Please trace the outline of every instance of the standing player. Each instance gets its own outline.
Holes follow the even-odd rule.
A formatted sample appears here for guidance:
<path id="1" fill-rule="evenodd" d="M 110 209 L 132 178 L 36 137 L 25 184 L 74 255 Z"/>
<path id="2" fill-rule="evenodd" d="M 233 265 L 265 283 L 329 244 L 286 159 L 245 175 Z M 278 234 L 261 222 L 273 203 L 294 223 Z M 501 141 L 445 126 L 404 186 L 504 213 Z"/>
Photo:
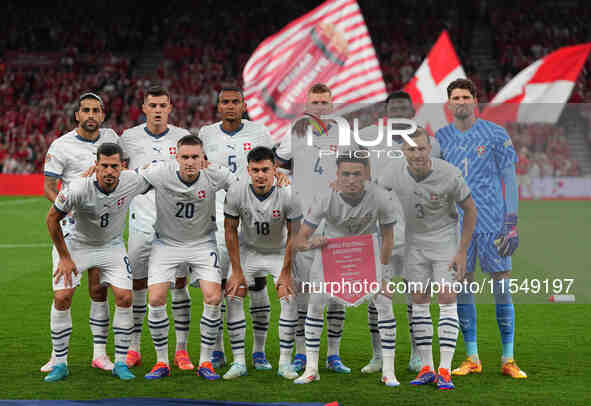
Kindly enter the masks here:
<path id="1" fill-rule="evenodd" d="M 337 167 L 337 176 L 336 187 L 339 191 L 331 189 L 317 196 L 307 212 L 296 238 L 295 248 L 299 250 L 308 250 L 322 247 L 328 242 L 327 238 L 335 238 L 368 234 L 377 234 L 379 224 L 382 242 L 379 259 L 382 265 L 388 265 L 394 241 L 393 230 L 398 214 L 395 210 L 391 195 L 379 186 L 367 182 L 369 167 L 368 158 L 357 157 L 356 153 L 367 152 L 362 150 L 350 151 L 351 155 L 342 154 L 336 159 Z M 324 305 L 326 301 L 325 294 L 312 291 L 310 296 L 305 327 L 306 351 L 307 362 L 305 372 L 293 382 L 300 384 L 305 384 L 319 380 L 318 367 L 318 357 L 323 325 Z M 399 386 L 395 374 L 394 362 L 396 327 L 396 323 L 392 308 L 392 299 L 384 288 L 373 300 L 377 308 L 383 354 L 383 367 L 382 382 L 389 386 Z M 321 253 L 316 250 L 308 281 L 313 282 L 323 282 Z M 325 228 L 323 236 L 311 238 L 315 229 L 324 218 Z"/>
<path id="2" fill-rule="evenodd" d="M 276 284 L 281 309 L 279 325 L 280 356 L 278 370 L 278 375 L 288 379 L 295 379 L 298 375 L 293 369 L 291 362 L 297 316 L 297 310 L 292 278 L 292 239 L 301 218 L 300 206 L 290 187 L 279 188 L 274 185 L 276 168 L 273 150 L 266 147 L 256 147 L 247 156 L 249 177 L 243 177 L 241 181 L 233 185 L 227 193 L 224 211 L 226 240 L 231 266 L 231 275 L 227 282 L 226 292 L 231 299 L 228 303 L 228 328 L 234 356 L 234 361 L 228 372 L 224 375 L 224 379 L 236 378 L 247 374 L 244 356 L 245 321 L 240 286 L 253 286 L 262 278 L 272 275 Z M 242 226 L 240 236 L 238 234 L 238 225 Z"/>
<path id="3" fill-rule="evenodd" d="M 496 315 L 501 337 L 503 352 L 501 359 L 502 365 L 502 373 L 515 378 L 526 378 L 527 376 L 517 365 L 514 360 L 514 310 L 509 285 L 512 267 L 511 256 L 515 251 L 519 243 L 517 223 L 518 195 L 515 172 L 516 154 L 511 141 L 505 129 L 491 122 L 475 118 L 475 111 L 477 100 L 476 87 L 469 79 L 459 79 L 451 82 L 447 89 L 449 106 L 454 116 L 454 122 L 436 132 L 436 138 L 440 141 L 443 158 L 460 169 L 471 191 L 479 214 L 473 239 L 468 250 L 467 267 L 467 279 L 471 282 L 474 278 L 475 261 L 477 255 L 482 270 L 487 273 L 494 279 L 493 292 L 496 304 Z M 458 295 L 458 313 L 468 357 L 459 367 L 451 372 L 455 375 L 464 375 L 482 372 L 482 366 L 478 356 L 476 328 L 476 308 L 473 295 L 469 292 L 464 292 Z M 503 182 L 506 190 L 503 198 Z M 498 247 L 495 240 L 499 240 Z"/>
<path id="4" fill-rule="evenodd" d="M 242 90 L 237 87 L 223 87 L 218 94 L 217 109 L 221 117 L 221 121 L 201 127 L 199 135 L 204 145 L 204 150 L 208 161 L 227 168 L 239 179 L 247 176 L 247 154 L 254 148 L 260 146 L 272 148 L 273 144 L 270 134 L 265 125 L 241 118 L 246 110 L 246 106 Z M 253 323 L 254 336 L 253 353 L 253 362 L 256 369 L 267 370 L 272 368 L 265 355 L 265 345 L 270 313 L 270 303 L 265 278 L 258 278 L 257 282 L 250 291 L 250 310 Z M 228 279 L 229 259 L 225 241 L 224 224 L 224 209 L 225 191 L 220 190 L 216 197 L 216 215 L 217 228 L 216 237 L 218 245 L 219 261 L 222 272 L 222 279 Z M 225 356 L 223 352 L 223 324 L 219 332 L 212 362 L 215 368 L 219 368 L 225 364 Z M 222 304 L 222 320 L 224 309 Z"/>
<path id="5" fill-rule="evenodd" d="M 203 145 L 199 137 L 191 135 L 180 138 L 177 144 L 176 162 L 168 162 L 154 165 L 142 172 L 142 176 L 155 189 L 156 221 L 154 226 L 156 238 L 153 243 L 150 255 L 148 275 L 149 297 L 148 323 L 157 355 L 157 362 L 150 372 L 145 375 L 145 379 L 157 379 L 171 375 L 168 363 L 168 330 L 169 324 L 166 305 L 170 283 L 175 280 L 175 273 L 179 266 L 188 265 L 191 269 L 191 283 L 193 287 L 199 280 L 199 286 L 203 294 L 204 306 L 200 324 L 201 342 L 200 360 L 197 374 L 208 380 L 220 379 L 210 362 L 220 324 L 220 303 L 222 299 L 221 280 L 215 236 L 215 198 L 217 190 L 228 189 L 235 177 L 228 169 L 215 165 L 210 165 L 207 169 L 199 170 L 203 164 Z"/>
<path id="6" fill-rule="evenodd" d="M 332 94 L 330 88 L 324 84 L 316 83 L 308 90 L 306 102 L 306 112 L 312 119 L 306 122 L 300 119 L 293 130 L 295 137 L 290 131 L 285 135 L 276 151 L 277 159 L 281 167 L 292 170 L 295 190 L 304 206 L 303 213 L 316 195 L 325 191 L 334 180 L 337 172 L 335 157 L 339 148 L 337 127 L 331 123 L 323 123 L 318 117 L 329 114 L 333 111 Z M 327 367 L 334 372 L 349 374 L 351 369 L 344 365 L 339 355 L 341 339 L 345 321 L 345 308 L 342 303 L 332 300 L 328 303 L 326 312 L 327 328 Z M 296 352 L 293 363 L 296 371 L 300 372 L 306 367 L 305 323 L 308 310 L 308 295 L 297 288 L 298 302 L 298 324 L 296 330 Z M 294 261 L 296 285 L 308 280 L 314 252 L 307 251 L 296 252 Z M 308 125 L 313 127 L 313 146 L 307 145 L 306 134 Z M 313 236 L 322 236 L 324 226 L 322 221 L 315 230 Z M 333 151 L 334 155 L 321 153 L 319 151 Z M 308 124 L 302 128 L 297 128 L 302 124 Z"/>
<path id="7" fill-rule="evenodd" d="M 410 136 L 418 146 L 412 147 L 405 143 L 402 149 L 407 161 L 392 161 L 391 169 L 380 177 L 379 183 L 398 194 L 406 217 L 406 261 L 404 275 L 412 294 L 412 320 L 416 343 L 422 366 L 416 379 L 410 384 L 421 385 L 436 382 L 439 389 L 454 389 L 450 374 L 451 362 L 455 351 L 458 329 L 456 296 L 452 288 L 453 280 L 462 281 L 464 276 L 467 250 L 474 230 L 477 214 L 470 192 L 459 170 L 451 164 L 436 158 L 431 158 L 431 136 L 422 127 Z M 430 296 L 432 283 L 439 283 L 438 297 L 440 316 L 437 332 L 440 344 L 440 364 L 436 374 L 434 371 L 432 348 L 433 326 L 430 311 Z M 458 219 L 456 204 L 464 211 L 464 226 L 458 247 L 457 234 Z"/>
<path id="8" fill-rule="evenodd" d="M 50 146 L 46 156 L 44 170 L 44 194 L 52 204 L 58 195 L 58 181 L 61 180 L 62 188 L 66 188 L 74 180 L 80 178 L 87 169 L 95 163 L 97 148 L 105 142 L 117 143 L 119 138 L 113 130 L 99 128 L 104 120 L 104 105 L 102 99 L 95 93 L 88 92 L 80 95 L 75 113 L 75 118 L 78 123 L 77 128 L 57 138 Z M 89 285 L 89 295 L 91 300 L 89 320 L 90 327 L 93 337 L 93 354 L 92 367 L 108 370 L 113 370 L 113 364 L 105 352 L 109 326 L 109 306 L 107 300 L 107 289 L 99 284 L 100 272 L 92 267 L 88 271 Z M 65 236 L 69 235 L 74 230 L 75 218 L 71 213 L 62 220 L 62 229 Z M 41 368 L 41 372 L 50 372 L 55 364 L 55 351 L 52 350 L 51 359 Z M 54 272 L 58 262 L 58 254 L 54 246 L 52 250 L 53 266 Z M 70 293 L 57 291 L 54 293 L 57 298 Z"/>
<path id="9" fill-rule="evenodd" d="M 400 135 L 393 135 L 389 143 L 384 134 L 382 142 L 373 148 L 379 148 L 382 152 L 374 159 L 370 160 L 371 166 L 371 175 L 374 180 L 384 175 L 389 168 L 391 161 L 401 159 L 404 141 Z M 396 91 L 387 96 L 385 103 L 384 132 L 386 128 L 388 118 L 396 119 L 400 118 L 410 120 L 414 119 L 415 113 L 410 95 L 403 91 Z M 382 365 L 381 358 L 380 337 L 378 327 L 377 310 L 371 302 L 368 306 L 368 324 L 371 337 L 373 356 L 369 363 L 361 369 L 361 373 L 373 373 L 379 371 Z M 390 262 L 391 266 L 392 276 L 401 276 L 404 266 L 405 238 L 404 231 L 405 223 L 403 220 L 396 223 L 395 232 L 396 239 L 395 246 Z M 411 294 L 407 292 L 407 312 L 411 345 L 411 350 L 408 369 L 419 373 L 422 365 L 415 343 L 412 322 L 412 299 Z M 360 138 L 366 140 L 373 140 L 378 137 L 379 125 L 374 124 L 360 130 Z M 431 138 L 431 156 L 440 157 L 440 152 L 439 144 L 435 138 Z M 403 129 L 408 126 L 394 124 L 395 128 Z M 389 151 L 399 151 L 399 155 L 394 155 Z"/>
<path id="10" fill-rule="evenodd" d="M 126 365 L 125 360 L 129 345 L 129 337 L 133 328 L 133 322 L 131 304 L 131 267 L 122 238 L 128 208 L 132 199 L 138 194 L 146 191 L 146 185 L 134 171 L 122 171 L 122 150 L 116 143 L 104 143 L 98 149 L 96 155 L 96 176 L 76 180 L 60 191 L 47 216 L 47 222 L 49 233 L 59 256 L 54 274 L 54 305 L 51 312 L 51 331 L 56 360 L 51 372 L 45 377 L 45 381 L 51 382 L 63 379 L 69 374 L 67 363 L 69 340 L 72 330 L 72 319 L 70 309 L 75 289 L 80 283 L 82 271 L 94 267 L 100 269 L 100 285 L 111 286 L 116 303 L 113 324 L 115 351 L 115 363 L 111 373 L 123 380 L 129 380 L 135 378 Z M 60 222 L 73 210 L 75 225 L 69 236 L 65 237 Z"/>
<path id="11" fill-rule="evenodd" d="M 147 89 L 142 108 L 147 122 L 124 131 L 119 141 L 126 156 L 129 160 L 128 167 L 132 169 L 142 168 L 151 163 L 175 160 L 178 140 L 186 135 L 190 135 L 190 131 L 168 124 L 168 118 L 173 106 L 168 91 L 160 85 L 152 85 Z M 154 229 L 156 214 L 154 190 L 146 194 L 137 196 L 131 204 L 129 216 L 129 237 L 128 241 L 129 255 L 133 269 L 133 303 L 134 331 L 132 335 L 130 348 L 126 361 L 129 368 L 141 364 L 140 342 L 146 309 L 148 278 L 148 264 L 152 242 L 155 236 Z M 172 310 L 176 335 L 176 347 L 174 364 L 183 370 L 192 370 L 194 367 L 190 360 L 187 349 L 190 321 L 191 299 L 186 285 L 187 266 L 177 269 L 177 277 L 171 290 Z"/>

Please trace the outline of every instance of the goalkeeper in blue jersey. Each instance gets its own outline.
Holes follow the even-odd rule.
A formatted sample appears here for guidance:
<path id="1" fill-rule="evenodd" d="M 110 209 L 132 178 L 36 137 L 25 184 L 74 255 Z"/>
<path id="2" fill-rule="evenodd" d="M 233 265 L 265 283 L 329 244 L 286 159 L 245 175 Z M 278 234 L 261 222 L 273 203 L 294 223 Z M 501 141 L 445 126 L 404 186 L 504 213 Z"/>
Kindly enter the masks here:
<path id="1" fill-rule="evenodd" d="M 449 107 L 454 117 L 453 123 L 438 130 L 435 135 L 441 146 L 442 158 L 458 167 L 466 180 L 479 214 L 474 234 L 468 250 L 466 271 L 468 281 L 473 281 L 475 265 L 477 256 L 481 267 L 493 280 L 493 290 L 496 306 L 496 315 L 502 343 L 502 373 L 517 379 L 528 377 L 514 362 L 514 335 L 515 315 L 509 285 L 512 267 L 511 257 L 519 245 L 517 226 L 518 192 L 515 172 L 516 154 L 510 138 L 505 129 L 492 122 L 476 118 L 477 93 L 475 85 L 469 79 L 456 79 L 447 88 Z M 478 356 L 476 326 L 476 309 L 473 295 L 467 290 L 457 296 L 459 319 L 468 357 L 460 366 L 452 371 L 452 375 L 464 375 L 482 372 L 482 365 Z M 503 182 L 505 186 L 504 196 L 502 186 Z"/>

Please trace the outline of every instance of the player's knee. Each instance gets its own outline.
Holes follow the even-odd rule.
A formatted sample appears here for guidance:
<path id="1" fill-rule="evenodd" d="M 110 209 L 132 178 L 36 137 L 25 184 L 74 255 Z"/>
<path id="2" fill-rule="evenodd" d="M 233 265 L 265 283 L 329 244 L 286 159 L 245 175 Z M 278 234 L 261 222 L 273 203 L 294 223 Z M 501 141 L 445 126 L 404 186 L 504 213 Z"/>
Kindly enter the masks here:
<path id="1" fill-rule="evenodd" d="M 438 303 L 441 304 L 451 304 L 456 303 L 456 294 L 452 292 L 445 291 L 438 294 Z"/>
<path id="2" fill-rule="evenodd" d="M 217 305 L 221 303 L 222 299 L 222 292 L 221 288 L 219 289 L 210 289 L 206 291 L 203 291 L 203 295 L 204 303 L 208 304 L 209 305 Z"/>
<path id="3" fill-rule="evenodd" d="M 66 310 L 70 308 L 72 303 L 73 293 L 68 290 L 62 290 L 54 292 L 54 305 L 56 309 L 61 311 Z"/>
<path id="4" fill-rule="evenodd" d="M 92 299 L 92 300 L 102 302 L 106 300 L 107 298 L 107 287 L 103 286 L 99 284 L 94 284 L 90 285 L 89 283 L 89 294 Z"/>
<path id="5" fill-rule="evenodd" d="M 175 289 L 181 289 L 185 287 L 187 282 L 187 278 L 185 277 L 180 277 L 175 279 Z"/>
<path id="6" fill-rule="evenodd" d="M 430 298 L 429 295 L 424 294 L 420 293 L 413 293 L 412 296 L 412 303 L 415 304 L 425 304 L 430 302 Z"/>
<path id="7" fill-rule="evenodd" d="M 147 289 L 148 285 L 148 279 L 146 278 L 142 279 L 134 279 L 133 282 L 133 290 L 142 290 Z"/>
<path id="8" fill-rule="evenodd" d="M 114 295 L 115 297 L 115 302 L 118 307 L 120 307 L 127 308 L 131 306 L 132 302 L 132 291 L 130 290 L 122 290 L 120 291 Z"/>
<path id="9" fill-rule="evenodd" d="M 262 290 L 266 288 L 266 278 L 264 277 L 255 277 L 254 280 L 254 284 L 250 286 L 249 287 L 248 289 L 254 292 L 257 292 Z"/>

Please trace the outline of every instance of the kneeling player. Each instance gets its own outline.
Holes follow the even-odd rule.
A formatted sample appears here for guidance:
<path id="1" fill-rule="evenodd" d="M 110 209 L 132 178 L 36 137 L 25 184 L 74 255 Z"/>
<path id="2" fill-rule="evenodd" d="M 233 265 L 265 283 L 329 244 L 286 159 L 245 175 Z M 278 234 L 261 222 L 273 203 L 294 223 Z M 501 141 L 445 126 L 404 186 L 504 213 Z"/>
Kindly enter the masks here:
<path id="1" fill-rule="evenodd" d="M 307 213 L 296 238 L 296 249 L 301 250 L 315 249 L 323 246 L 328 242 L 327 238 L 335 238 L 377 233 L 377 227 L 379 223 L 382 239 L 380 261 L 382 265 L 387 265 L 393 248 L 393 227 L 398 216 L 391 201 L 391 196 L 379 186 L 365 182 L 368 178 L 368 158 L 358 158 L 356 153 L 348 154 L 339 153 L 337 160 L 337 190 L 331 190 L 317 197 Z M 319 380 L 318 367 L 318 356 L 323 326 L 323 315 L 326 299 L 324 293 L 317 293 L 313 290 L 310 295 L 305 330 L 307 363 L 304 373 L 293 382 L 303 384 Z M 374 300 L 377 306 L 383 353 L 383 369 L 382 382 L 389 386 L 399 386 L 394 370 L 395 325 L 391 297 L 378 292 Z M 310 275 L 310 282 L 323 282 L 322 267 L 318 251 Z M 310 239 L 317 225 L 324 219 L 326 223 L 323 237 Z M 328 301 L 337 300 L 329 297 Z"/>
<path id="2" fill-rule="evenodd" d="M 79 272 L 95 267 L 100 270 L 100 283 L 104 286 L 111 286 L 116 304 L 113 325 L 115 348 L 115 363 L 112 373 L 124 381 L 135 378 L 126 365 L 125 359 L 129 346 L 133 323 L 131 304 L 132 298 L 131 268 L 122 237 L 128 207 L 133 197 L 146 191 L 146 186 L 139 175 L 131 171 L 122 171 L 122 149 L 115 143 L 104 143 L 97 149 L 96 176 L 75 180 L 68 187 L 61 190 L 47 216 L 48 229 L 59 256 L 59 262 L 54 273 L 54 302 L 51 313 L 51 334 L 56 357 L 56 362 L 51 371 L 45 378 L 46 382 L 58 381 L 68 376 L 67 360 L 70 336 L 72 331 L 72 319 L 70 309 L 75 288 L 80 284 L 81 276 Z M 74 210 L 75 226 L 73 233 L 65 241 L 60 222 L 71 210 Z"/>
<path id="3" fill-rule="evenodd" d="M 201 340 L 200 360 L 197 374 L 209 380 L 219 379 L 211 363 L 211 357 L 220 323 L 221 281 L 215 237 L 215 194 L 218 190 L 227 189 L 234 179 L 230 171 L 215 165 L 210 165 L 207 169 L 201 170 L 203 155 L 201 140 L 197 136 L 187 135 L 177 142 L 176 162 L 169 162 L 155 165 L 142 172 L 143 177 L 155 190 L 155 197 L 157 217 L 155 225 L 156 239 L 153 243 L 150 257 L 148 274 L 149 302 L 148 324 L 157 354 L 157 362 L 151 371 L 145 375 L 146 379 L 156 379 L 171 375 L 168 359 L 168 333 L 169 323 L 166 307 L 169 285 L 176 280 L 176 269 L 180 266 L 187 265 L 191 266 L 191 285 L 195 285 L 198 281 L 204 297 L 204 308 L 200 324 Z"/>
<path id="4" fill-rule="evenodd" d="M 412 321 L 417 349 L 422 361 L 422 368 L 411 384 L 416 385 L 436 383 L 439 389 L 454 389 L 450 374 L 451 362 L 454 354 L 459 326 L 455 293 L 452 288 L 452 282 L 463 280 L 466 263 L 466 254 L 476 222 L 477 212 L 469 190 L 460 171 L 451 164 L 436 158 L 430 158 L 431 147 L 430 138 L 426 131 L 420 128 L 410 136 L 418 146 L 403 145 L 403 152 L 407 161 L 394 161 L 392 170 L 377 181 L 388 189 L 393 189 L 400 199 L 406 217 L 406 235 L 407 245 L 405 271 L 405 278 L 413 296 Z M 434 370 L 432 350 L 433 327 L 430 311 L 430 291 L 433 282 L 440 285 L 438 299 L 440 310 L 440 318 L 438 326 L 438 334 L 440 345 L 440 364 L 436 374 Z M 464 211 L 464 226 L 459 247 L 457 241 L 457 229 L 458 217 L 455 203 Z"/>
<path id="5" fill-rule="evenodd" d="M 288 379 L 294 379 L 298 376 L 291 365 L 291 354 L 294 342 L 295 327 L 297 323 L 297 312 L 291 272 L 292 260 L 292 237 L 301 217 L 300 206 L 290 187 L 278 187 L 274 185 L 276 167 L 272 150 L 265 147 L 256 147 L 247 156 L 249 177 L 233 185 L 227 193 L 224 210 L 225 216 L 225 233 L 231 268 L 231 275 L 227 283 L 226 291 L 231 300 L 228 301 L 228 329 L 234 357 L 234 361 L 229 371 L 224 375 L 224 379 L 231 379 L 247 374 L 244 353 L 245 318 L 240 287 L 248 285 L 250 292 L 266 288 L 265 281 L 267 275 L 272 275 L 275 281 L 281 307 L 279 323 L 280 356 L 278 374 Z M 253 318 L 253 329 L 256 337 L 260 322 Z M 266 318 L 264 322 L 268 324 L 269 312 L 265 311 Z M 238 232 L 238 225 L 242 225 L 239 239 Z M 251 313 L 255 313 L 257 309 L 251 308 Z M 266 326 L 263 326 L 266 337 Z M 263 350 L 265 341 L 261 343 Z"/>

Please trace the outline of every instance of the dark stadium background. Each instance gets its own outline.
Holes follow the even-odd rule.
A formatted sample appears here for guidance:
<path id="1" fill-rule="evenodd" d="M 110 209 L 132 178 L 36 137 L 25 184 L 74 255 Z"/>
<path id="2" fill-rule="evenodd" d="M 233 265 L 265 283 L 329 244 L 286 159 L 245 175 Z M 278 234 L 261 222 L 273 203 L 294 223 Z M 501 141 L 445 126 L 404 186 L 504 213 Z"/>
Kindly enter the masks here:
<path id="1" fill-rule="evenodd" d="M 88 89 L 98 91 L 105 100 L 107 116 L 103 126 L 115 129 L 118 133 L 143 121 L 141 106 L 144 87 L 153 81 L 162 82 L 171 89 L 174 105 L 171 122 L 196 132 L 203 125 L 215 121 L 215 94 L 223 82 L 241 84 L 241 71 L 250 55 L 261 41 L 323 2 L 306 0 L 294 2 L 272 0 L 229 2 L 206 1 L 158 3 L 107 0 L 102 2 L 55 1 L 41 8 L 10 0 L 1 7 L 4 22 L 0 28 L 0 173 L 41 173 L 46 148 L 57 136 L 73 128 L 72 111 L 77 95 Z M 412 76 L 443 29 L 447 30 L 466 73 L 478 86 L 480 103 L 486 103 L 514 75 L 540 57 L 562 46 L 582 43 L 590 40 L 591 7 L 584 1 L 469 1 L 453 0 L 413 2 L 407 1 L 359 0 L 359 4 L 377 52 L 388 91 L 400 89 Z M 541 125 L 513 125 L 508 128 L 518 151 L 526 145 L 529 161 L 536 162 L 544 174 L 577 176 L 591 173 L 591 137 L 589 133 L 590 108 L 586 105 L 568 109 L 557 126 Z M 591 65 L 587 61 L 568 103 L 589 103 L 591 99 Z M 575 131 L 583 136 L 558 137 Z"/>

